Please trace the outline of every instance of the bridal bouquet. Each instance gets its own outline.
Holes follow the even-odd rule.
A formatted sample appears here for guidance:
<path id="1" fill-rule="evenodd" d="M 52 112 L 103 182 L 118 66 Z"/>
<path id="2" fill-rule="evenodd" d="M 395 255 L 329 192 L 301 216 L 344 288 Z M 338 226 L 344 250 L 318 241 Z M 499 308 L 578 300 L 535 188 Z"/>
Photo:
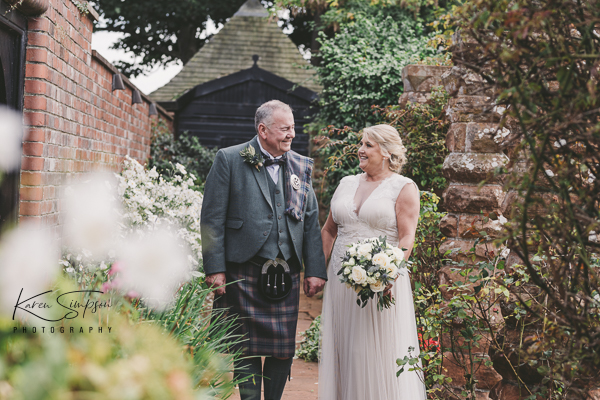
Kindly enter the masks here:
<path id="1" fill-rule="evenodd" d="M 338 273 L 340 280 L 357 293 L 357 304 L 364 308 L 369 300 L 377 295 L 377 307 L 379 311 L 389 308 L 396 302 L 391 295 L 384 296 L 383 293 L 387 285 L 394 282 L 398 275 L 407 273 L 406 262 L 403 251 L 397 247 L 389 245 L 384 237 L 366 239 L 349 245 L 349 249 L 342 259 L 341 268 Z"/>

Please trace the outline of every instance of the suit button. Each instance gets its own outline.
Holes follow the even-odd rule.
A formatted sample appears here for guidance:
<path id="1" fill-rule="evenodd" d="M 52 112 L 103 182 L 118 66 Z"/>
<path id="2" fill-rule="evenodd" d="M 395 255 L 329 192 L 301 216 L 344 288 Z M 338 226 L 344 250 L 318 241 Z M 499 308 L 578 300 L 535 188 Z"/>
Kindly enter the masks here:
<path id="1" fill-rule="evenodd" d="M 283 234 L 283 230 L 279 230 L 280 235 L 282 232 Z"/>
<path id="2" fill-rule="evenodd" d="M 279 243 L 280 247 L 282 244 L 282 242 L 280 240 Z"/>
<path id="3" fill-rule="evenodd" d="M 277 194 L 280 194 L 280 191 L 278 190 L 277 189 L 275 193 Z"/>
<path id="4" fill-rule="evenodd" d="M 269 235 L 268 234 L 268 232 L 266 231 L 262 234 L 265 236 Z"/>
<path id="5" fill-rule="evenodd" d="M 279 214 L 278 219 L 281 220 L 282 218 L 281 214 L 280 216 Z"/>
<path id="6" fill-rule="evenodd" d="M 269 214 L 268 217 L 268 219 L 273 219 L 273 215 L 271 214 Z"/>
<path id="7" fill-rule="evenodd" d="M 281 205 L 281 203 L 277 203 L 277 206 L 280 207 Z"/>

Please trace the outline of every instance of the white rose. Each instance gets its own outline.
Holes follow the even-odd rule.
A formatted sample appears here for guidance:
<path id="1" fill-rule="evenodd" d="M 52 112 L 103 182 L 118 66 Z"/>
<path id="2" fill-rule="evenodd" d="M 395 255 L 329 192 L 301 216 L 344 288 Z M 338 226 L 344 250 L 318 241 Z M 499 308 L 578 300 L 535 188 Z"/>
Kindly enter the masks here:
<path id="1" fill-rule="evenodd" d="M 385 267 L 387 273 L 390 278 L 395 279 L 397 276 L 399 271 L 396 265 L 392 263 L 389 264 L 389 265 Z"/>
<path id="2" fill-rule="evenodd" d="M 350 276 L 353 281 L 357 284 L 360 285 L 366 282 L 367 277 L 367 273 L 366 272 L 363 268 L 359 266 L 352 267 L 352 271 Z"/>
<path id="3" fill-rule="evenodd" d="M 385 253 L 379 253 L 375 255 L 374 254 L 372 262 L 375 264 L 385 268 L 388 264 L 389 265 L 391 260 L 389 258 Z"/>
<path id="4" fill-rule="evenodd" d="M 348 262 L 348 263 L 350 266 L 354 266 L 356 263 L 355 259 L 352 257 L 351 257 Z"/>
<path id="5" fill-rule="evenodd" d="M 397 247 L 395 247 L 392 249 L 393 255 L 396 261 L 400 261 L 404 260 L 404 252 L 400 249 Z"/>
<path id="6" fill-rule="evenodd" d="M 370 285 L 370 289 L 375 293 L 384 291 L 386 285 L 382 282 L 378 281 L 378 282 L 371 284 Z"/>
<path id="7" fill-rule="evenodd" d="M 378 281 L 373 277 L 368 277 L 366 281 L 367 284 L 371 285 L 376 283 Z"/>
<path id="8" fill-rule="evenodd" d="M 370 243 L 366 243 L 358 246 L 357 251 L 358 256 L 363 257 L 365 257 L 370 256 L 370 252 L 372 251 L 372 246 Z"/>
<path id="9" fill-rule="evenodd" d="M 348 251 L 351 256 L 353 256 L 353 257 L 357 255 L 357 247 L 356 245 L 352 245 L 349 249 Z"/>
<path id="10" fill-rule="evenodd" d="M 350 274 L 350 268 L 347 267 L 343 269 L 345 270 L 343 271 L 344 275 L 346 275 Z"/>

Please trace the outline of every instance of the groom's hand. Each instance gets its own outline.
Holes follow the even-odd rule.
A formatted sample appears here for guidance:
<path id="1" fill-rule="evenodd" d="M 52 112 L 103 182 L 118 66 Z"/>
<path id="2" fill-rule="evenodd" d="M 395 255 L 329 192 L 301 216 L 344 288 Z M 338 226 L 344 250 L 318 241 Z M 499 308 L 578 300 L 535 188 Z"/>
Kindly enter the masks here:
<path id="1" fill-rule="evenodd" d="M 217 273 L 215 274 L 207 275 L 205 280 L 209 288 L 212 287 L 217 287 L 219 288 L 215 290 L 215 294 L 218 296 L 225 294 L 226 290 L 225 291 L 225 286 L 226 280 L 225 273 Z"/>
<path id="2" fill-rule="evenodd" d="M 304 291 L 307 297 L 311 297 L 322 290 L 326 282 L 324 279 L 316 277 L 304 277 Z"/>

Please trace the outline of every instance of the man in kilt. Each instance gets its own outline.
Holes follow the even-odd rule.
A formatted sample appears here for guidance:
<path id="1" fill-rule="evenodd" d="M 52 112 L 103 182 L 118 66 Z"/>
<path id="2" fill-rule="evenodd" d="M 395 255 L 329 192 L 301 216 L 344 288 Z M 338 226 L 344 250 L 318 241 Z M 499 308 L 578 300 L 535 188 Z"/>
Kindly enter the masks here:
<path id="1" fill-rule="evenodd" d="M 237 362 L 234 368 L 235 378 L 249 377 L 239 386 L 242 400 L 261 400 L 261 375 L 264 379 L 264 400 L 280 399 L 289 376 L 294 353 L 299 304 L 300 276 L 301 265 L 305 268 L 304 292 L 311 297 L 322 289 L 327 277 L 318 219 L 317 201 L 311 183 L 313 160 L 291 151 L 291 143 L 295 136 L 293 110 L 286 104 L 273 99 L 256 110 L 255 127 L 258 135 L 249 142 L 219 150 L 206 181 L 201 218 L 201 232 L 203 243 L 203 261 L 207 284 L 217 287 L 214 309 L 226 309 L 238 317 L 239 327 L 236 332 L 244 335 L 245 340 L 240 345 L 245 356 L 255 356 Z M 281 276 L 277 277 L 265 275 L 271 265 L 283 272 L 284 264 L 289 270 L 284 283 Z M 268 293 L 285 293 L 282 299 Z M 265 356 L 264 367 L 259 356 Z"/>

